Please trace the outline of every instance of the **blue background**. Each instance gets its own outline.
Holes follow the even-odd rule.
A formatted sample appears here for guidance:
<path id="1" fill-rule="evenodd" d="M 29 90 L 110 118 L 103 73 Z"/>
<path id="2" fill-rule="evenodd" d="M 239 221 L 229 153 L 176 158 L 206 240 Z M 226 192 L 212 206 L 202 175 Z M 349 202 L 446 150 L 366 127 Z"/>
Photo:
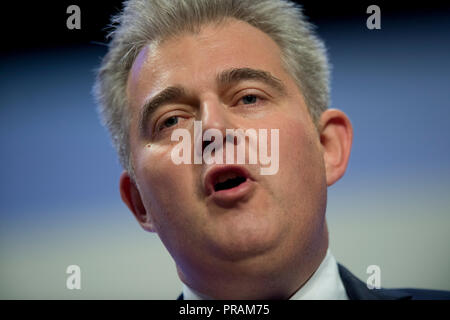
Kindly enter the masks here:
<path id="1" fill-rule="evenodd" d="M 0 298 L 89 298 L 151 298 L 174 299 L 181 289 L 172 260 L 156 236 L 142 231 L 119 197 L 118 181 L 121 170 L 105 129 L 100 126 L 91 92 L 95 70 L 106 51 L 103 46 L 92 45 L 25 51 L 3 57 L 0 62 Z M 436 13 L 429 15 L 383 16 L 381 30 L 367 30 L 366 16 L 319 25 L 317 32 L 325 40 L 332 66 L 332 106 L 341 109 L 349 115 L 354 127 L 354 143 L 347 175 L 329 190 L 328 217 L 332 250 L 338 260 L 365 281 L 367 265 L 379 265 L 382 272 L 381 285 L 387 287 L 423 287 L 450 290 L 449 212 L 450 208 L 450 128 L 450 15 Z M 78 264 L 82 271 L 82 290 L 66 290 L 67 265 Z"/>

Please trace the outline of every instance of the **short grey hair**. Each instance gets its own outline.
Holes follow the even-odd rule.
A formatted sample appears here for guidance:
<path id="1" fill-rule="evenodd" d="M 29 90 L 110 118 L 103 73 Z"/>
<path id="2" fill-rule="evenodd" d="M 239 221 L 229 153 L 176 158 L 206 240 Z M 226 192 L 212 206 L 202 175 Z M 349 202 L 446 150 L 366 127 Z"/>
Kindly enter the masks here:
<path id="1" fill-rule="evenodd" d="M 313 121 L 317 126 L 320 115 L 327 108 L 329 101 L 329 65 L 324 44 L 315 34 L 313 25 L 307 21 L 300 6 L 288 0 L 130 0 L 124 2 L 123 11 L 112 18 L 112 30 L 107 37 L 111 39 L 108 52 L 104 58 L 98 71 L 94 91 L 99 106 L 98 111 L 103 124 L 109 130 L 113 144 L 117 151 L 121 165 L 134 177 L 134 172 L 130 154 L 129 137 L 129 116 L 126 92 L 128 74 L 138 53 L 145 45 L 154 43 L 182 33 L 198 31 L 202 25 L 222 21 L 227 18 L 232 18 L 246 22 L 269 35 L 281 49 L 283 65 L 295 80 L 305 99 L 306 104 Z"/>

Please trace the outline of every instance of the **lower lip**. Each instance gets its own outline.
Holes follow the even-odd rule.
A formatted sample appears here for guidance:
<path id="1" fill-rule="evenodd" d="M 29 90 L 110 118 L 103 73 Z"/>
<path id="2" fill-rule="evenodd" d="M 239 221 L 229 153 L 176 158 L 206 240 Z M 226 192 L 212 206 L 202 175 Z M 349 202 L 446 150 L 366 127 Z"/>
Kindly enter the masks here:
<path id="1" fill-rule="evenodd" d="M 218 191 L 214 191 L 211 195 L 211 199 L 217 204 L 221 206 L 231 206 L 235 204 L 239 201 L 243 200 L 247 198 L 251 195 L 254 184 L 251 180 L 247 178 L 247 180 L 239 185 L 233 188 Z"/>

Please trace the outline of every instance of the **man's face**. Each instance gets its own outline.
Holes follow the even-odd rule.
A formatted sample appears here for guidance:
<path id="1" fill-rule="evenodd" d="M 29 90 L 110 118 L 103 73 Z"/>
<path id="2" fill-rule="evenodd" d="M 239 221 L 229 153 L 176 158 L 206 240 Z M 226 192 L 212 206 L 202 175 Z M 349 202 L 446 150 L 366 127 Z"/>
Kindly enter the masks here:
<path id="1" fill-rule="evenodd" d="M 182 276 L 188 283 L 201 273 L 227 270 L 228 274 L 246 274 L 278 272 L 293 266 L 304 264 L 327 246 L 325 215 L 327 185 L 321 143 L 300 91 L 290 74 L 283 68 L 280 49 L 269 36 L 244 22 L 229 20 L 224 24 L 204 26 L 198 34 L 188 33 L 167 39 L 160 44 L 146 47 L 139 54 L 129 75 L 127 92 L 131 113 L 130 139 L 132 160 L 135 168 L 136 184 L 149 221 L 148 229 L 156 231 L 176 262 Z M 203 130 L 215 128 L 225 133 L 225 129 L 268 129 L 279 129 L 279 171 L 273 175 L 260 175 L 260 164 L 224 165 L 210 164 L 175 164 L 171 157 L 172 148 L 180 142 L 171 140 L 171 133 L 177 128 L 186 128 L 194 138 L 194 120 L 202 121 Z M 140 123 L 143 106 L 168 87 L 178 87 L 178 93 L 161 104 Z M 236 189 L 220 194 L 213 189 L 216 182 L 240 171 L 246 181 Z M 237 69 L 256 70 L 279 80 L 280 86 L 259 77 L 244 76 L 223 80 L 223 75 Z M 211 178 L 211 171 L 218 174 Z M 223 148 L 232 146 L 232 141 Z"/>

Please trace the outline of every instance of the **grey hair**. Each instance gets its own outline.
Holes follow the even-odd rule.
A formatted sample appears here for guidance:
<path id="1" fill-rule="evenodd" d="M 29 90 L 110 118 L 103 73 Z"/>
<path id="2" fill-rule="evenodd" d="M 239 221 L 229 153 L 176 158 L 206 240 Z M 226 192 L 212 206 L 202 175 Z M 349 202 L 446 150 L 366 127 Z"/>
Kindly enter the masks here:
<path id="1" fill-rule="evenodd" d="M 114 145 L 118 153 L 121 165 L 134 177 L 134 171 L 130 155 L 129 138 L 129 114 L 127 106 L 126 86 L 129 72 L 138 53 L 145 45 L 154 43 L 182 33 L 197 32 L 202 25 L 222 21 L 227 18 L 232 18 L 246 22 L 269 35 L 281 49 L 284 67 L 293 77 L 302 93 L 313 121 L 317 126 L 320 115 L 327 108 L 329 101 L 329 67 L 324 44 L 315 34 L 313 25 L 306 20 L 299 5 L 287 0 L 129 0 L 124 2 L 123 12 L 112 18 L 112 30 L 107 37 L 111 39 L 108 52 L 105 56 L 98 71 L 94 91 L 99 106 L 98 111 L 103 124 L 109 131 Z"/>

